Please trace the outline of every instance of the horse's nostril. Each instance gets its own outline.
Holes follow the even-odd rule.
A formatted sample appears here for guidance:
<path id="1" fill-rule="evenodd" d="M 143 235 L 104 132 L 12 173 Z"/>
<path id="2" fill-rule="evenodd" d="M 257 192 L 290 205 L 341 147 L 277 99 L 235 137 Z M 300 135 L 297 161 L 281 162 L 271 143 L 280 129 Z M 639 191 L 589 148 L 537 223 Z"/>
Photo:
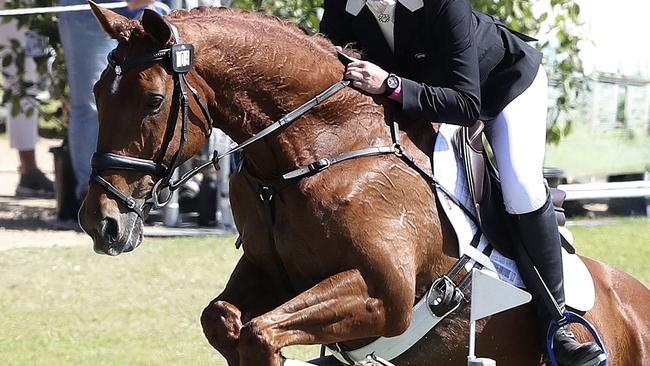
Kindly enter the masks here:
<path id="1" fill-rule="evenodd" d="M 112 243 L 116 241 L 118 236 L 118 224 L 116 220 L 110 217 L 106 217 L 100 221 L 99 226 L 99 233 L 104 239 L 107 243 Z"/>

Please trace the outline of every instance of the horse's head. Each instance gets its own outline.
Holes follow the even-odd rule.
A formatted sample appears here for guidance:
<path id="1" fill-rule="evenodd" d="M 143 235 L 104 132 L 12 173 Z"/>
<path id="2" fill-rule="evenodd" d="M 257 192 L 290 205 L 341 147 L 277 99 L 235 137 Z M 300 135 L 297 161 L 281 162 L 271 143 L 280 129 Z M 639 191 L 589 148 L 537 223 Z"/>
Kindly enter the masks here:
<path id="1" fill-rule="evenodd" d="M 130 20 L 112 11 L 98 7 L 91 2 L 92 9 L 104 31 L 119 42 L 118 46 L 109 56 L 109 64 L 94 87 L 99 119 L 99 131 L 97 152 L 93 158 L 93 173 L 89 190 L 79 213 L 80 226 L 93 238 L 95 252 L 115 255 L 132 250 L 142 242 L 143 221 L 155 201 L 163 200 L 156 194 L 170 182 L 172 169 L 198 151 L 206 138 L 210 124 L 207 111 L 199 103 L 199 97 L 193 97 L 191 85 L 198 90 L 197 95 L 205 91 L 204 82 L 196 73 L 185 74 L 190 67 L 193 56 L 187 46 L 181 45 L 175 27 L 153 11 L 145 11 L 141 21 Z M 188 95 L 183 103 L 182 94 Z M 188 108 L 184 114 L 184 104 Z"/>

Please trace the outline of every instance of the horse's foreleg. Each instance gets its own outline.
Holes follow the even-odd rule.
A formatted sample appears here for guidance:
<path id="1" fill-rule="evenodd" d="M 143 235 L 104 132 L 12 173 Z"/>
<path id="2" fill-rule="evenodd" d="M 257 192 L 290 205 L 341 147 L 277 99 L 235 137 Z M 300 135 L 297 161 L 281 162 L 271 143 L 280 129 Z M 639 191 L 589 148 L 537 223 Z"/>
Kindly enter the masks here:
<path id="1" fill-rule="evenodd" d="M 235 306 L 225 301 L 214 299 L 204 310 L 201 317 L 201 322 L 205 336 L 210 344 L 222 354 L 227 361 L 229 365 L 234 366 L 239 365 L 239 358 L 236 350 L 239 338 L 240 330 L 242 326 L 240 310 Z"/>
<path id="2" fill-rule="evenodd" d="M 237 351 L 242 323 L 247 321 L 256 316 L 272 309 L 280 303 L 282 298 L 274 290 L 274 286 L 270 282 L 269 277 L 250 263 L 246 258 L 242 257 L 234 270 L 224 291 L 216 298 L 207 305 L 202 314 L 201 321 L 204 333 L 210 344 L 225 357 L 229 365 L 235 366 L 240 364 L 238 351 Z"/>
<path id="3" fill-rule="evenodd" d="M 394 289 L 403 288 L 394 283 L 386 282 L 382 284 L 381 289 L 373 291 L 382 295 L 371 296 L 365 280 L 357 270 L 350 270 L 330 277 L 277 308 L 244 324 L 240 331 L 239 354 L 241 365 L 252 366 L 278 366 L 281 362 L 280 350 L 285 346 L 297 344 L 324 344 L 347 340 L 366 338 L 383 335 L 394 336 L 404 331 L 410 322 L 411 309 L 413 294 L 408 291 L 400 294 Z"/>

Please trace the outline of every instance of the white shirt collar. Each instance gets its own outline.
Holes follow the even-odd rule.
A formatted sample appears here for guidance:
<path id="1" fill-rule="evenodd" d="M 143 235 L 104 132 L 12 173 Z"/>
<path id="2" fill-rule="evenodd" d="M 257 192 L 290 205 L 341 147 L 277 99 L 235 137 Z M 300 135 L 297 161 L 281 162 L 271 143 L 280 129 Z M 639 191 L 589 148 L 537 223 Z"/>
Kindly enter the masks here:
<path id="1" fill-rule="evenodd" d="M 347 12 L 355 16 L 359 14 L 365 5 L 367 0 L 347 0 L 346 9 Z M 424 0 L 397 0 L 399 2 L 412 12 L 416 11 L 424 6 Z"/>

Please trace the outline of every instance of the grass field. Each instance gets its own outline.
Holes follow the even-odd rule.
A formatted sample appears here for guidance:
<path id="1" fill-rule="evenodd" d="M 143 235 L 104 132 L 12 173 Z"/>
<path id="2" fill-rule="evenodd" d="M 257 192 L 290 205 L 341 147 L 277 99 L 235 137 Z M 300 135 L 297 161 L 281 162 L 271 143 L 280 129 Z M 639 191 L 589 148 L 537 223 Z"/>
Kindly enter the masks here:
<path id="1" fill-rule="evenodd" d="M 576 245 L 578 253 L 595 258 L 633 275 L 647 286 L 650 286 L 650 230 L 650 220 L 645 218 L 615 220 L 616 224 L 593 226 L 574 226 L 569 228 L 575 236 Z"/>
<path id="2" fill-rule="evenodd" d="M 198 320 L 202 307 L 222 289 L 240 253 L 235 250 L 232 238 L 212 238 L 145 239 L 145 243 L 133 253 L 111 258 L 94 254 L 90 247 L 39 249 L 18 249 L 0 252 L 0 365 L 76 365 L 225 365 L 224 360 L 212 350 L 203 337 Z M 650 284 L 650 267 L 646 263 L 650 258 L 650 221 L 643 219 L 622 219 L 611 225 L 590 227 L 572 227 L 580 252 L 597 258 L 630 272 L 646 284 Z M 317 348 L 310 347 L 291 351 L 305 357 L 316 357 Z"/>

